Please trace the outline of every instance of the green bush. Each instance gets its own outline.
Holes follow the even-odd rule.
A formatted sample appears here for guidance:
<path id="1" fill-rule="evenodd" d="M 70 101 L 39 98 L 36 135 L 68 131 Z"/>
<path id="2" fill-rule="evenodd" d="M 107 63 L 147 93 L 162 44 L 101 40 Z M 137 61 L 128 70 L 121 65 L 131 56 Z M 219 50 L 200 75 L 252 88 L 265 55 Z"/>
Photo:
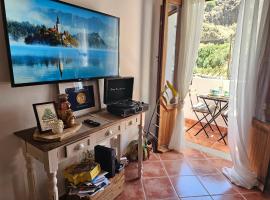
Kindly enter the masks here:
<path id="1" fill-rule="evenodd" d="M 217 76 L 228 77 L 228 68 L 229 50 L 230 46 L 229 42 L 224 44 L 201 44 L 199 50 L 198 54 L 198 58 L 196 62 L 197 65 L 194 71 L 194 74 L 201 75 L 213 76 Z"/>
<path id="2" fill-rule="evenodd" d="M 205 10 L 206 12 L 210 12 L 217 4 L 218 3 L 214 0 L 212 1 L 210 1 L 206 3 Z"/>
<path id="3" fill-rule="evenodd" d="M 206 68 L 210 67 L 211 68 L 215 68 L 221 66 L 223 66 L 227 61 L 228 63 L 229 51 L 229 43 L 224 43 L 226 44 L 201 44 L 198 54 L 198 58 L 196 62 L 198 68 Z"/>
<path id="4" fill-rule="evenodd" d="M 224 66 L 217 68 L 210 68 L 212 67 L 204 68 L 196 68 L 195 67 L 194 72 L 193 74 L 195 75 L 209 77 L 223 77 L 224 79 L 228 79 L 229 76 L 228 67 L 229 66 L 225 65 Z"/>

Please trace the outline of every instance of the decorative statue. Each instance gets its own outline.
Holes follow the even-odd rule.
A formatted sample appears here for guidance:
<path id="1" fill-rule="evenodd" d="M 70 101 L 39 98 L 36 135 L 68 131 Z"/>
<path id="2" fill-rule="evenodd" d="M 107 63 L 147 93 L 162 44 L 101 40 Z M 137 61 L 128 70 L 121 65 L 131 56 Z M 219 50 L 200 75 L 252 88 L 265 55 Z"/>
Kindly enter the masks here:
<path id="1" fill-rule="evenodd" d="M 66 126 L 69 127 L 73 127 L 75 124 L 75 116 L 73 114 L 71 109 L 70 109 L 66 111 Z"/>
<path id="2" fill-rule="evenodd" d="M 68 95 L 66 94 L 60 94 L 58 97 L 58 110 L 57 108 L 58 115 L 61 120 L 63 120 L 64 123 L 67 128 L 73 127 L 75 124 L 75 116 L 74 116 L 70 107 L 71 107 L 71 105 L 68 101 Z"/>

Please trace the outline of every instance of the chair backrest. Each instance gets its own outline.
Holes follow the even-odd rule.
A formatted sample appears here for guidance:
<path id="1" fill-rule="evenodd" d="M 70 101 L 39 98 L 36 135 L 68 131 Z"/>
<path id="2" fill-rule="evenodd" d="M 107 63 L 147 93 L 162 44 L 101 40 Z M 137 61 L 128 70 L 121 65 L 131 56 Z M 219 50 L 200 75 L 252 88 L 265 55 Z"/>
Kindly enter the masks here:
<path id="1" fill-rule="evenodd" d="M 196 91 L 196 89 L 191 90 L 193 89 L 189 89 L 189 98 L 192 108 L 194 105 L 193 98 L 191 97 L 196 96 L 197 102 L 199 102 L 198 97 Z"/>

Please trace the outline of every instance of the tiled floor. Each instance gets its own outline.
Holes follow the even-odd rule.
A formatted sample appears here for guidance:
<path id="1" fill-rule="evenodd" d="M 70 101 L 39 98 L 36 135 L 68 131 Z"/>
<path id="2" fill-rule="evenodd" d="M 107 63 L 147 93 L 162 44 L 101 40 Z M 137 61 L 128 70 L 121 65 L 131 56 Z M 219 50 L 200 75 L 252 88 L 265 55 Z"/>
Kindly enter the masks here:
<path id="1" fill-rule="evenodd" d="M 227 145 L 225 145 L 223 141 L 219 141 L 217 140 L 221 137 L 216 127 L 217 126 L 212 125 L 214 131 L 213 131 L 208 127 L 207 126 L 206 130 L 209 136 L 209 138 L 207 138 L 206 134 L 202 130 L 197 136 L 193 136 L 202 128 L 199 123 L 198 125 L 197 125 L 187 132 L 185 134 L 185 139 L 190 142 L 191 142 L 214 149 L 222 151 L 228 153 L 229 151 L 229 149 Z M 185 125 L 186 129 L 187 129 L 192 126 L 195 122 L 194 120 L 186 119 L 185 121 Z M 223 127 L 220 127 L 222 133 L 226 133 L 227 131 L 227 129 Z M 227 143 L 227 136 L 225 139 Z"/>
<path id="2" fill-rule="evenodd" d="M 169 152 L 161 154 L 151 154 L 150 159 L 143 162 L 143 176 L 141 180 L 135 179 L 137 176 L 137 163 L 130 163 L 128 167 L 125 169 L 126 177 L 126 182 L 124 188 L 124 192 L 116 200 L 181 200 L 260 200 L 270 199 L 270 196 L 263 195 L 256 190 L 247 190 L 231 184 L 221 172 L 221 168 L 225 166 L 232 167 L 232 162 L 215 157 L 214 157 L 193 149 L 186 149 L 183 153 Z"/>

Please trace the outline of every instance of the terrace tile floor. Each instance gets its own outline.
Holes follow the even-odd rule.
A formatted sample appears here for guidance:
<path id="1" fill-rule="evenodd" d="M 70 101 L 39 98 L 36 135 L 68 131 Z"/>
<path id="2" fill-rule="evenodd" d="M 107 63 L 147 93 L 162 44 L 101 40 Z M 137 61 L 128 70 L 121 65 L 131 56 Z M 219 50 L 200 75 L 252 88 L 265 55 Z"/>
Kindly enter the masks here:
<path id="1" fill-rule="evenodd" d="M 201 131 L 197 136 L 193 136 L 201 129 L 201 126 L 199 124 L 197 125 L 187 132 L 185 134 L 185 139 L 190 142 L 194 143 L 207 147 L 217 150 L 227 153 L 229 153 L 229 149 L 228 145 L 225 145 L 223 141 L 218 141 L 218 140 L 220 137 L 220 135 L 218 131 L 216 126 L 212 126 L 214 131 L 213 131 L 208 127 L 207 126 L 206 130 L 209 136 L 209 138 L 207 138 L 207 137 L 203 131 Z M 194 120 L 185 119 L 185 125 L 186 129 L 187 129 L 192 126 L 195 122 Z M 227 128 L 222 127 L 218 127 L 221 129 L 222 133 L 226 133 L 227 132 Z M 228 144 L 228 141 L 227 136 L 225 139 L 227 144 Z"/>
<path id="2" fill-rule="evenodd" d="M 200 200 L 270 200 L 270 195 L 262 193 L 255 189 L 251 190 L 247 190 L 236 186 L 230 183 L 226 177 L 221 173 L 221 168 L 226 166 L 229 167 L 233 165 L 230 161 L 209 155 L 194 149 L 187 149 L 181 153 L 173 152 L 173 151 L 161 154 L 156 154 L 152 153 L 149 160 L 143 162 L 143 175 L 142 179 L 136 179 L 137 175 L 137 163 L 131 163 L 125 168 L 126 180 L 124 190 L 117 200 Z"/>

